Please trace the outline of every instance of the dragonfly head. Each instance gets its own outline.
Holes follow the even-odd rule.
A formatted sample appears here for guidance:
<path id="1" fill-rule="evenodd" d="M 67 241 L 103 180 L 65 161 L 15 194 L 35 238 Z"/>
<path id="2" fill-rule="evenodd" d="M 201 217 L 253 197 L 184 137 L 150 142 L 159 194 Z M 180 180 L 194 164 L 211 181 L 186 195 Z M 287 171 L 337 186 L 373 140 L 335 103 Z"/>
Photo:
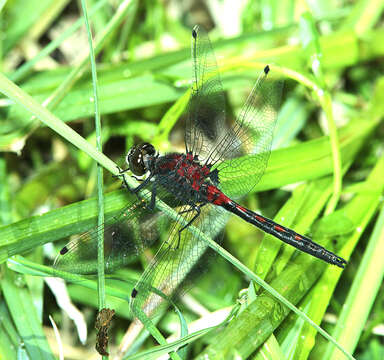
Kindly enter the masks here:
<path id="1" fill-rule="evenodd" d="M 155 150 L 154 146 L 149 143 L 142 143 L 131 148 L 126 157 L 126 161 L 130 169 L 135 175 L 140 176 L 144 175 L 145 173 L 149 171 L 151 161 L 156 154 L 156 150 Z"/>

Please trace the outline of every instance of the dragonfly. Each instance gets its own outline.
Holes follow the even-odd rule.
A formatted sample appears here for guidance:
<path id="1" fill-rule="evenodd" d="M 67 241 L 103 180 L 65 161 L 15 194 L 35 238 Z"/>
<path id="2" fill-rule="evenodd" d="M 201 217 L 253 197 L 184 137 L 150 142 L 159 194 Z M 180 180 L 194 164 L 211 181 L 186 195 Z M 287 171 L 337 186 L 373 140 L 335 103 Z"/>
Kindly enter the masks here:
<path id="1" fill-rule="evenodd" d="M 307 237 L 239 204 L 237 200 L 251 191 L 264 174 L 270 155 L 275 125 L 282 95 L 283 81 L 271 77 L 271 68 L 266 64 L 239 114 L 230 126 L 225 115 L 225 97 L 213 49 L 207 33 L 202 26 L 195 26 L 192 31 L 192 86 L 185 129 L 185 151 L 160 154 L 151 143 L 143 143 L 133 146 L 126 155 L 127 169 L 119 171 L 125 187 L 130 188 L 124 178 L 129 173 L 142 183 L 129 192 L 138 196 L 142 190 L 149 190 L 151 195 L 147 202 L 135 196 L 113 222 L 83 235 L 71 242 L 62 249 L 55 262 L 56 269 L 77 270 L 79 263 L 83 274 L 94 271 L 90 265 L 97 254 L 96 239 L 99 231 L 104 231 L 105 243 L 105 264 L 107 271 L 127 262 L 153 243 L 164 230 L 167 235 L 156 254 L 132 290 L 130 297 L 130 308 L 137 317 L 142 313 L 151 318 L 163 302 L 188 287 L 189 274 L 207 268 L 206 263 L 199 261 L 209 250 L 201 235 L 206 233 L 220 243 L 228 214 L 234 214 L 252 225 L 301 251 L 343 269 L 346 264 L 345 260 Z M 176 220 L 168 220 L 155 206 L 159 198 L 178 212 Z"/>

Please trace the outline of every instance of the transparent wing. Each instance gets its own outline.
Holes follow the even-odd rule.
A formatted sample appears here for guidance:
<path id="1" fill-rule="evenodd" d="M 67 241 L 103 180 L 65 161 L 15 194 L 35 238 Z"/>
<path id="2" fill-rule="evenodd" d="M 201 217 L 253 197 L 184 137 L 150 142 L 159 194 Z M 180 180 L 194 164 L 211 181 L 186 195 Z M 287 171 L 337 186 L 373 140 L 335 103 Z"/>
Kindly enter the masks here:
<path id="1" fill-rule="evenodd" d="M 164 217 L 159 213 L 153 213 L 148 210 L 143 201 L 135 199 L 124 208 L 119 214 L 108 221 L 103 225 L 85 233 L 77 237 L 66 245 L 60 252 L 56 258 L 53 266 L 55 270 L 64 271 L 84 275 L 97 273 L 97 242 L 98 234 L 104 231 L 105 271 L 110 272 L 130 262 L 157 239 L 159 232 L 163 226 Z"/>
<path id="2" fill-rule="evenodd" d="M 219 240 L 222 236 L 217 236 L 225 226 L 227 215 L 226 210 L 207 204 L 201 208 L 201 215 L 191 224 L 197 229 L 197 233 L 193 234 L 187 229 L 183 230 L 179 241 L 179 230 L 195 216 L 196 212 L 191 210 L 191 206 L 180 200 L 175 198 L 161 186 L 157 186 L 157 196 L 180 212 L 176 221 L 169 221 L 163 213 L 149 211 L 145 203 L 140 200 L 133 201 L 117 216 L 102 227 L 87 232 L 76 238 L 65 246 L 55 261 L 54 268 L 58 270 L 68 271 L 72 273 L 90 275 L 97 273 L 97 235 L 104 230 L 105 248 L 105 271 L 110 272 L 130 262 L 147 247 L 151 245 L 161 234 L 168 234 L 150 265 L 146 269 L 135 287 L 137 294 L 131 301 L 131 310 L 136 317 L 143 319 L 141 315 L 142 310 L 153 318 L 163 301 L 162 297 L 156 294 L 163 293 L 169 301 L 192 285 L 197 273 L 201 275 L 210 262 L 212 255 L 206 254 L 207 246 L 197 235 L 204 233 Z M 202 265 L 197 262 L 203 254 L 207 255 Z M 170 305 L 168 300 L 164 305 Z"/>
<path id="3" fill-rule="evenodd" d="M 208 35 L 202 26 L 195 26 L 192 32 L 191 52 L 193 65 L 191 97 L 189 101 L 185 137 L 186 150 L 194 154 L 198 154 L 200 159 L 207 159 L 212 149 L 216 148 L 216 142 L 225 132 L 225 101 L 222 84 L 220 78 L 214 53 Z"/>
<path id="4" fill-rule="evenodd" d="M 225 100 L 222 86 L 213 50 L 206 31 L 200 26 L 196 26 L 192 32 L 192 50 L 193 72 L 191 96 L 189 104 L 189 112 L 186 127 L 185 141 L 187 151 L 197 154 L 202 161 L 216 166 L 219 171 L 219 178 L 221 182 L 221 190 L 227 194 L 237 198 L 246 194 L 256 185 L 265 171 L 269 157 L 277 115 L 281 100 L 283 82 L 269 77 L 270 69 L 267 65 L 259 77 L 239 115 L 230 128 L 226 126 L 225 115 Z"/>
<path id="5" fill-rule="evenodd" d="M 283 81 L 270 78 L 269 73 L 271 73 L 267 65 L 259 77 L 232 128 L 220 141 L 217 151 L 213 156 L 215 161 L 229 159 L 221 163 L 216 166 L 219 171 L 220 187 L 223 192 L 235 198 L 242 196 L 249 192 L 259 181 L 263 174 L 267 166 L 272 144 L 273 134 L 280 105 L 283 86 Z"/>
<path id="6" fill-rule="evenodd" d="M 199 238 L 199 234 L 204 233 L 220 242 L 221 236 L 221 231 L 225 224 L 228 215 L 223 209 L 206 204 L 202 210 L 201 215 L 191 224 L 196 228 L 196 233 L 192 233 L 189 228 L 182 231 L 181 236 L 179 241 L 179 231 L 182 227 L 182 221 L 179 219 L 172 224 L 168 240 L 164 242 L 151 263 L 147 268 L 134 288 L 131 298 L 130 306 L 133 313 L 143 322 L 156 316 L 161 308 L 165 306 L 169 306 L 176 296 L 185 291 L 191 286 L 196 276 L 200 276 L 207 268 L 214 254 L 214 253 L 203 240 Z M 180 210 L 180 214 L 188 223 L 194 215 L 194 212 L 186 212 L 189 210 L 188 206 L 183 206 Z"/>

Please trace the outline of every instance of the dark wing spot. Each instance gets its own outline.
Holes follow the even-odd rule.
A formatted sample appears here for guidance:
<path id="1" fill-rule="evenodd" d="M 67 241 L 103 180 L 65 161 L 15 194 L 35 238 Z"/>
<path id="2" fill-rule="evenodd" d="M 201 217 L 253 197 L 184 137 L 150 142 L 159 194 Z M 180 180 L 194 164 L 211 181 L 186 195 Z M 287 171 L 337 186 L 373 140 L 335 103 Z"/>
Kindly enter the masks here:
<path id="1" fill-rule="evenodd" d="M 60 251 L 60 255 L 63 255 L 65 254 L 70 250 L 66 247 L 68 246 L 64 246 Z"/>
<path id="2" fill-rule="evenodd" d="M 131 293 L 131 297 L 134 298 L 135 298 L 138 292 L 134 287 Z"/>

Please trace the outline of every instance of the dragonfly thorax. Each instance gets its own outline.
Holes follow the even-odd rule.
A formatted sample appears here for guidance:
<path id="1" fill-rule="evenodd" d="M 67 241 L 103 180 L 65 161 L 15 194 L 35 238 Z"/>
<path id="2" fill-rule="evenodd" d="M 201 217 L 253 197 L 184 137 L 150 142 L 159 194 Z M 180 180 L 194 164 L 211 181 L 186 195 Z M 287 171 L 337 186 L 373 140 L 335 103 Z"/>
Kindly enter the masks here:
<path id="1" fill-rule="evenodd" d="M 184 201 L 187 200 L 199 203 L 206 202 L 206 192 L 207 186 L 213 184 L 218 185 L 218 178 L 217 169 L 211 172 L 211 168 L 209 165 L 201 164 L 197 156 L 195 156 L 190 153 L 185 154 L 181 153 L 170 153 L 157 157 L 154 162 L 153 173 L 157 181 L 162 187 L 167 189 L 173 196 Z"/>

